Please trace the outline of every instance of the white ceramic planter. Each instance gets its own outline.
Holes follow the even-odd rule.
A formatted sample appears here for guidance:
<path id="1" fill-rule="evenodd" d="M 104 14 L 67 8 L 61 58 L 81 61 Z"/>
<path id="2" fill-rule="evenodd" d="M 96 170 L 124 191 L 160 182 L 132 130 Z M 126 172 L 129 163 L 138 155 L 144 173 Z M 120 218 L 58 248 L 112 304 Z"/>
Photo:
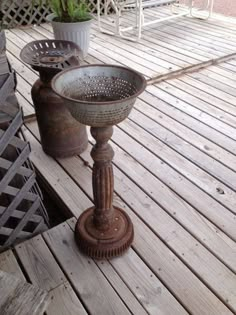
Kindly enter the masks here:
<path id="1" fill-rule="evenodd" d="M 52 24 L 55 39 L 67 40 L 75 42 L 81 49 L 82 50 L 83 58 L 87 57 L 89 46 L 90 38 L 90 34 L 91 24 L 92 20 L 90 20 L 83 22 L 70 23 L 56 22 L 52 20 L 57 16 L 55 14 L 51 14 L 47 16 L 47 20 Z"/>

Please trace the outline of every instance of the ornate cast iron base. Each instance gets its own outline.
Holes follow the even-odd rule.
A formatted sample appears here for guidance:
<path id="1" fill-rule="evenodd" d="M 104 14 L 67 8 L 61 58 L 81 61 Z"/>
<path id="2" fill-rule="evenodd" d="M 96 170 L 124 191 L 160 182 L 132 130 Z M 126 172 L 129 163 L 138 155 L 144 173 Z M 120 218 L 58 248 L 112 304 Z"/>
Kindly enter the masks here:
<path id="1" fill-rule="evenodd" d="M 133 240 L 134 234 L 133 225 L 128 215 L 121 209 L 117 207 L 114 207 L 114 221 L 111 226 L 107 231 L 102 231 L 97 229 L 93 223 L 93 219 L 94 207 L 88 209 L 82 214 L 77 222 L 75 230 L 75 237 L 77 244 L 81 251 L 93 258 L 99 259 L 110 258 L 122 255 L 130 246 Z"/>
<path id="2" fill-rule="evenodd" d="M 96 259 L 111 258 L 117 256 L 122 255 L 124 251 L 128 249 L 132 242 L 134 234 L 132 222 L 129 217 L 124 211 L 117 207 L 113 206 L 113 200 L 114 180 L 112 164 L 112 159 L 114 155 L 113 149 L 108 142 L 111 137 L 114 129 L 110 126 L 108 127 L 91 127 L 91 133 L 96 142 L 91 152 L 91 155 L 94 161 L 93 170 L 93 185 L 94 207 L 87 209 L 80 217 L 77 223 L 75 231 L 75 238 L 80 249 L 86 254 Z"/>

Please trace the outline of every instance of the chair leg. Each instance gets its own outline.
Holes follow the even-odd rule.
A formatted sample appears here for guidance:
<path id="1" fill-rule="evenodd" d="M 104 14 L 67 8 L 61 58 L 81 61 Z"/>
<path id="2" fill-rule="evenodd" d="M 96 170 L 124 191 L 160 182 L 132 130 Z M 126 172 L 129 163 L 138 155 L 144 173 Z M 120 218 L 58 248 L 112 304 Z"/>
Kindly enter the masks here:
<path id="1" fill-rule="evenodd" d="M 115 26 L 115 31 L 111 32 L 106 30 L 101 27 L 101 23 L 100 14 L 101 16 L 100 7 L 100 1 L 102 0 L 97 0 L 98 23 L 99 29 L 102 32 L 111 35 L 116 35 L 128 40 L 133 41 L 138 41 L 141 37 L 142 31 L 142 27 L 151 25 L 165 21 L 174 19 L 177 17 L 185 16 L 189 15 L 193 17 L 200 18 L 204 19 L 204 17 L 198 16 L 194 14 L 193 4 L 194 0 L 185 0 L 189 2 L 188 3 L 187 10 L 183 10 L 183 12 L 173 12 L 174 4 L 172 7 L 172 13 L 176 13 L 173 15 L 148 22 L 144 22 L 144 15 L 143 11 L 142 0 L 135 0 L 135 20 L 133 25 L 126 27 L 121 26 L 122 11 L 122 7 L 117 4 L 116 0 L 105 0 L 105 9 L 107 14 L 108 5 L 111 5 L 115 11 L 115 15 L 114 22 L 113 26 Z M 208 14 L 206 18 L 207 19 L 209 18 L 212 12 L 213 8 L 214 0 L 205 0 L 205 9 L 208 9 Z M 125 35 L 124 36 L 125 32 L 131 31 L 132 30 L 136 30 L 136 37 L 132 38 L 131 36 Z"/>
<path id="2" fill-rule="evenodd" d="M 97 15 L 98 27 L 101 32 L 101 15 L 100 4 L 100 0 L 97 0 Z"/>
<path id="3" fill-rule="evenodd" d="M 210 18 L 213 12 L 214 4 L 214 0 L 210 0 L 210 5 L 209 16 Z"/>
<path id="4" fill-rule="evenodd" d="M 144 23 L 144 17 L 142 5 L 142 0 L 136 0 L 136 1 L 138 4 L 138 31 L 137 35 L 138 41 L 141 37 L 142 27 Z"/>
<path id="5" fill-rule="evenodd" d="M 118 35 L 122 38 L 127 39 L 127 40 L 136 42 L 137 41 L 141 38 L 141 35 L 142 27 L 144 19 L 142 5 L 142 0 L 136 0 L 134 9 L 136 14 L 135 13 L 135 17 L 134 26 L 130 26 L 126 28 L 122 28 L 119 22 Z M 136 37 L 131 37 L 123 34 L 128 31 L 129 31 L 133 30 L 136 31 Z"/>
<path id="6" fill-rule="evenodd" d="M 195 18 L 204 19 L 206 20 L 210 18 L 212 14 L 213 10 L 214 2 L 214 0 L 205 0 L 205 4 L 203 8 L 197 10 L 197 11 L 204 10 L 209 12 L 207 13 L 206 17 L 200 16 L 196 14 L 194 14 L 194 10 L 193 5 L 191 5 L 190 14 L 191 16 Z"/>
<path id="7" fill-rule="evenodd" d="M 103 28 L 102 29 L 101 22 L 101 0 L 97 0 L 97 15 L 98 27 L 100 31 L 101 32 L 110 35 L 116 35 L 118 34 L 117 27 L 117 23 L 115 20 L 116 24 L 116 31 L 114 32 L 109 31 Z M 111 4 L 114 8 L 117 16 L 118 12 L 118 9 L 117 9 L 115 4 L 113 0 L 105 0 L 104 6 L 105 12 L 105 16 L 107 16 L 108 10 L 108 6 Z M 119 24 L 119 21 L 118 22 Z"/>
<path id="8" fill-rule="evenodd" d="M 138 1 L 136 1 L 135 4 L 135 13 L 136 11 L 135 18 L 135 23 L 137 29 L 139 25 L 138 13 L 137 15 L 138 9 Z"/>
<path id="9" fill-rule="evenodd" d="M 178 3 L 173 3 L 172 5 L 171 3 L 170 9 L 171 7 L 171 12 L 173 15 L 177 15 L 179 14 L 179 10 L 177 9 L 181 8 L 181 5 Z M 184 3 L 186 4 L 184 4 L 187 9 L 186 9 L 188 13 L 186 13 L 186 15 L 190 14 L 191 16 L 192 5 L 193 7 L 193 1 L 195 0 L 189 0 Z"/>

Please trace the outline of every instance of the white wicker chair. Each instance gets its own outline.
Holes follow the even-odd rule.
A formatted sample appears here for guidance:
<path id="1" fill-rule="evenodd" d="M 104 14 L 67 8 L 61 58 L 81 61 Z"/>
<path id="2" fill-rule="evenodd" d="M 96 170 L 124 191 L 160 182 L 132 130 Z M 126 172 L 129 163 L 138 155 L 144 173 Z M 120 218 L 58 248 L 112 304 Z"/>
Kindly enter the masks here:
<path id="1" fill-rule="evenodd" d="M 101 0 L 97 0 L 97 7 L 98 25 L 101 32 L 112 35 L 116 35 L 129 40 L 138 40 L 141 38 L 142 28 L 148 26 L 177 18 L 183 16 L 189 15 L 196 18 L 207 19 L 211 16 L 213 8 L 214 0 L 203 0 L 204 4 L 202 8 L 194 8 L 194 0 L 187 0 L 186 4 L 185 9 L 178 10 L 178 0 L 104 0 L 104 17 L 108 17 L 109 21 L 110 21 L 112 26 L 115 26 L 115 31 L 113 32 L 107 30 L 102 28 L 101 17 Z M 148 8 L 165 6 L 166 5 L 170 5 L 172 12 L 172 14 L 166 17 L 154 19 L 151 21 L 145 22 L 144 10 Z M 133 25 L 126 26 L 122 26 L 122 13 L 128 10 L 133 10 L 135 14 L 135 20 Z M 136 30 L 136 36 L 134 37 L 128 36 L 124 33 L 132 30 Z M 108 15 L 108 10 L 109 6 L 114 12 L 114 16 Z M 203 10 L 206 11 L 206 15 L 199 15 L 199 12 Z"/>

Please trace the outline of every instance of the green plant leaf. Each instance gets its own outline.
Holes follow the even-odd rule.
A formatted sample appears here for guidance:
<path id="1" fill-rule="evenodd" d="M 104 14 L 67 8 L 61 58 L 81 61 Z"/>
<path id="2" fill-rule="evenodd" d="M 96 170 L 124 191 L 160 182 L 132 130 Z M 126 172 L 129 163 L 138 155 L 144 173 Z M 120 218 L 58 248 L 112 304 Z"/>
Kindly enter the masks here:
<path id="1" fill-rule="evenodd" d="M 59 19 L 62 19 L 63 14 L 61 4 L 60 6 L 60 1 L 56 0 L 50 0 L 50 5 L 52 10 Z"/>
<path id="2" fill-rule="evenodd" d="M 66 2 L 63 0 L 61 0 L 57 2 L 61 3 L 61 6 L 64 12 L 65 11 L 67 10 L 67 3 L 65 3 L 70 1 L 66 1 Z"/>
<path id="3" fill-rule="evenodd" d="M 64 22 L 74 22 L 85 21 L 91 19 L 91 17 L 89 14 L 89 9 L 85 1 L 81 0 L 45 0 L 49 3 L 48 4 L 54 13 L 57 17 L 57 21 Z M 33 0 L 31 1 L 35 1 L 37 0 Z M 43 0 L 38 0 L 41 1 Z"/>
<path id="4" fill-rule="evenodd" d="M 67 10 L 68 8 L 68 14 L 69 16 L 73 21 L 74 17 L 74 13 L 75 7 L 73 1 L 68 1 Z"/>

